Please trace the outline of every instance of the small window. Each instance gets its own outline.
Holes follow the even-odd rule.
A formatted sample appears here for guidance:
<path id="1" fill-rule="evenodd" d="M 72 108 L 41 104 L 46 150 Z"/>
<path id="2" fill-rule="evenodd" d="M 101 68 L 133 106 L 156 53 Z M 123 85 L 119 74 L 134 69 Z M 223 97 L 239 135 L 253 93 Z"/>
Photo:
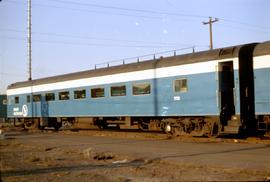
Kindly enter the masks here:
<path id="1" fill-rule="evenodd" d="M 19 102 L 19 97 L 17 95 L 14 100 L 15 104 L 18 104 Z"/>
<path id="2" fill-rule="evenodd" d="M 39 95 L 33 95 L 33 102 L 40 102 L 41 100 L 41 94 L 37 94 Z"/>
<path id="3" fill-rule="evenodd" d="M 86 90 L 78 90 L 74 91 L 74 99 L 82 99 L 86 98 Z"/>
<path id="4" fill-rule="evenodd" d="M 104 97 L 105 95 L 104 88 L 94 88 L 92 89 L 91 90 L 91 97 L 94 98 Z"/>
<path id="5" fill-rule="evenodd" d="M 31 99 L 30 95 L 27 95 L 27 103 L 30 103 Z"/>
<path id="6" fill-rule="evenodd" d="M 3 105 L 7 105 L 7 99 L 4 99 L 2 102 Z"/>
<path id="7" fill-rule="evenodd" d="M 48 101 L 54 101 L 55 99 L 55 94 L 53 93 L 46 93 L 45 96 L 45 100 Z"/>
<path id="8" fill-rule="evenodd" d="M 174 91 L 177 92 L 187 92 L 188 90 L 187 83 L 187 79 L 178 79 L 180 80 L 175 80 L 174 85 Z"/>
<path id="9" fill-rule="evenodd" d="M 124 85 L 122 86 L 112 86 L 111 89 L 111 96 L 126 96 L 126 86 Z"/>
<path id="10" fill-rule="evenodd" d="M 63 92 L 59 92 L 59 100 L 69 100 L 69 92 L 67 91 Z"/>
<path id="11" fill-rule="evenodd" d="M 133 95 L 139 95 L 150 94 L 151 90 L 151 86 L 150 83 L 136 83 L 135 85 L 134 83 L 132 89 Z"/>

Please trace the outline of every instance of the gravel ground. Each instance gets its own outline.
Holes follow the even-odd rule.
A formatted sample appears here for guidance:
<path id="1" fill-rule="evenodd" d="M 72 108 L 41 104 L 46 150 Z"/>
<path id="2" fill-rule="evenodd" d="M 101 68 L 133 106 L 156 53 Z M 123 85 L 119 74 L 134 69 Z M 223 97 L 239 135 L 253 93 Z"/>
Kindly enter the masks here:
<path id="1" fill-rule="evenodd" d="M 194 145 L 198 147 L 198 145 L 213 146 L 209 144 L 215 144 L 223 143 L 227 148 L 227 144 L 234 146 L 236 142 L 238 147 L 246 147 L 246 145 L 252 145 L 255 150 L 268 150 L 269 140 L 259 140 L 256 138 L 251 138 L 247 140 L 231 139 L 219 139 L 197 138 L 186 137 L 186 138 L 171 138 L 166 135 L 158 133 L 118 132 L 106 131 L 82 131 L 78 132 L 62 131 L 57 133 L 50 131 L 43 132 L 35 131 L 28 132 L 17 129 L 5 129 L 5 136 L 0 141 L 0 154 L 1 160 L 0 165 L 2 181 L 39 181 L 94 181 L 98 182 L 103 181 L 186 181 L 270 181 L 270 172 L 269 168 L 261 167 L 230 167 L 213 163 L 210 165 L 190 160 L 167 160 L 155 156 L 156 147 L 152 149 L 152 145 L 156 145 L 163 150 L 160 141 L 164 143 L 168 142 L 171 143 Z M 136 150 L 130 147 L 130 150 L 122 151 L 120 143 L 124 141 L 129 141 L 131 146 L 135 142 L 139 143 Z M 151 152 L 143 153 L 146 145 Z M 243 153 L 244 157 L 248 157 L 248 153 Z M 104 141 L 110 143 L 109 148 Z M 90 140 L 95 140 L 95 146 Z M 74 142 L 81 143 L 80 146 Z M 129 145 L 125 143 L 125 148 Z M 269 155 L 264 157 L 269 159 Z M 195 155 L 193 159 L 197 159 Z M 90 143 L 87 143 L 88 139 Z"/>

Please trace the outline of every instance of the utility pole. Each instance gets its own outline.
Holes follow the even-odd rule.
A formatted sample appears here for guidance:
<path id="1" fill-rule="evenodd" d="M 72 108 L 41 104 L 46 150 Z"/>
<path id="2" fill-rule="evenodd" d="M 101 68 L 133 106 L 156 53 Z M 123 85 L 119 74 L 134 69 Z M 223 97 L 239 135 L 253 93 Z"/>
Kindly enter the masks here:
<path id="1" fill-rule="evenodd" d="M 29 75 L 28 80 L 32 80 L 32 47 L 31 42 L 32 44 L 31 37 L 31 25 L 32 27 L 31 20 L 31 0 L 28 0 L 28 73 Z"/>
<path id="2" fill-rule="evenodd" d="M 30 99 L 31 105 L 31 121 L 32 125 L 34 121 L 33 119 L 33 115 L 34 111 L 33 106 L 33 87 L 31 79 L 32 81 L 32 46 L 31 42 L 32 44 L 31 27 L 32 25 L 31 20 L 32 16 L 31 18 L 31 0 L 28 0 L 28 75 L 29 73 L 28 78 L 28 80 L 31 81 L 31 95 Z"/>
<path id="3" fill-rule="evenodd" d="M 212 23 L 214 23 L 218 21 L 218 20 L 216 17 L 215 20 L 212 20 L 212 17 L 209 17 L 209 21 L 207 22 L 203 22 L 203 25 L 205 25 L 209 24 L 210 36 L 210 50 L 214 49 L 213 48 L 213 44 L 212 33 Z"/>

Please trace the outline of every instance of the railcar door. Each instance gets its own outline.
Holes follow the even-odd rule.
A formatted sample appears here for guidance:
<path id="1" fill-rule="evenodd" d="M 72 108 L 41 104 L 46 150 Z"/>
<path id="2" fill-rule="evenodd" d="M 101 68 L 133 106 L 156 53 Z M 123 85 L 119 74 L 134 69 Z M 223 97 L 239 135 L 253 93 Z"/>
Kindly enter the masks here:
<path id="1" fill-rule="evenodd" d="M 243 126 L 243 129 L 247 132 L 253 132 L 255 131 L 257 126 L 256 123 L 255 119 L 254 88 L 254 82 L 253 61 L 253 51 L 256 45 L 257 44 L 252 44 L 241 47 L 241 48 L 239 52 L 239 79 L 240 101 L 240 115 Z"/>
<path id="2" fill-rule="evenodd" d="M 219 68 L 219 93 L 220 99 L 219 97 L 220 105 L 220 119 L 221 123 L 223 126 L 227 125 L 227 121 L 231 119 L 231 116 L 235 114 L 234 94 L 234 78 L 233 61 L 228 61 L 226 62 L 220 62 L 218 66 Z"/>

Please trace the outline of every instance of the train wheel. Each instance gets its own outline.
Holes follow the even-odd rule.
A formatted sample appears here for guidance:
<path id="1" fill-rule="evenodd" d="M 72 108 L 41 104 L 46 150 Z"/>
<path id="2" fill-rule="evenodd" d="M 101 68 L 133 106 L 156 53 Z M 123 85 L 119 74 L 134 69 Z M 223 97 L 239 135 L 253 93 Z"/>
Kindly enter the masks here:
<path id="1" fill-rule="evenodd" d="M 63 128 L 64 128 L 68 129 L 73 127 L 74 123 L 74 121 L 64 120 L 63 122 L 62 120 L 62 124 Z"/>
<path id="2" fill-rule="evenodd" d="M 34 119 L 29 119 L 25 120 L 23 125 L 25 129 L 34 129 L 38 128 L 38 121 Z"/>
<path id="3" fill-rule="evenodd" d="M 148 124 L 142 121 L 138 123 L 138 128 L 142 131 L 148 131 L 149 129 L 149 128 Z"/>
<path id="4" fill-rule="evenodd" d="M 106 121 L 102 120 L 98 120 L 97 125 L 100 130 L 106 129 L 108 125 Z"/>
<path id="5" fill-rule="evenodd" d="M 55 128 L 55 131 L 57 131 L 62 127 L 62 123 L 60 122 L 55 122 L 53 127 Z"/>

